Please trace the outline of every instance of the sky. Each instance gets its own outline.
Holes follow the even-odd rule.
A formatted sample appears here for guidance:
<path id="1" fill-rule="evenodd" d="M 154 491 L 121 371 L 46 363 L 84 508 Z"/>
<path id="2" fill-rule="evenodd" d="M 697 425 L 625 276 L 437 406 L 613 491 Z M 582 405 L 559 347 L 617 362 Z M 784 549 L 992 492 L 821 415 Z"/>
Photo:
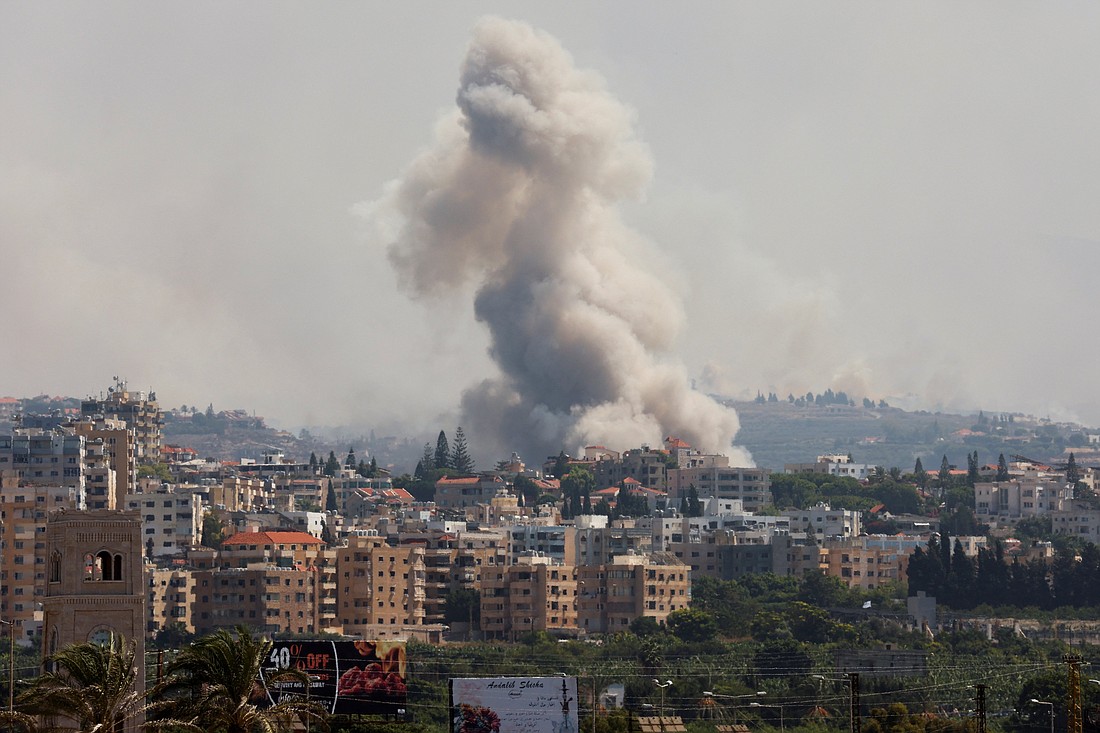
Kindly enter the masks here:
<path id="1" fill-rule="evenodd" d="M 270 3 L 1 3 L 0 13 L 0 306 L 4 313 L 0 395 L 89 395 L 105 390 L 119 374 L 135 389 L 155 389 L 163 405 L 249 409 L 281 427 L 359 425 L 389 434 L 450 432 L 463 417 L 463 394 L 501 371 L 489 326 L 475 311 L 474 287 L 409 289 L 377 213 L 454 117 L 463 65 L 479 22 L 489 15 L 520 21 L 556 40 L 577 69 L 598 75 L 603 91 L 626 111 L 628 128 L 650 162 L 643 184 L 607 204 L 631 235 L 631 265 L 655 277 L 680 316 L 660 354 L 701 391 L 739 397 L 838 389 L 912 408 L 1023 412 L 1100 426 L 1100 399 L 1089 365 L 1100 359 L 1100 341 L 1091 337 L 1100 246 L 1100 101 L 1096 92 L 1098 5 L 1083 3 L 667 3 L 627 2 Z"/>

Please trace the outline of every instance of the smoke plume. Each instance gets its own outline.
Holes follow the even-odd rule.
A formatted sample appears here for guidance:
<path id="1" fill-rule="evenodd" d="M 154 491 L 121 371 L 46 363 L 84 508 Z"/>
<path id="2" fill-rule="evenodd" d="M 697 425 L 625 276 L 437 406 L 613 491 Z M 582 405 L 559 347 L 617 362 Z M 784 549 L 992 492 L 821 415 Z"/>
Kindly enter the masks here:
<path id="1" fill-rule="evenodd" d="M 652 171 L 648 150 L 634 135 L 631 112 L 607 91 L 600 76 L 577 68 L 555 39 L 522 23 L 489 18 L 477 26 L 461 70 L 456 108 L 439 123 L 435 144 L 416 158 L 373 207 L 376 222 L 390 224 L 389 257 L 408 293 L 427 297 L 471 287 L 476 317 L 489 328 L 491 355 L 501 373 L 468 389 L 462 398 L 463 425 L 482 443 L 494 438 L 496 450 L 556 451 L 598 442 L 617 449 L 660 443 L 664 435 L 676 435 L 702 450 L 731 453 L 731 441 L 740 426 L 735 412 L 690 388 L 686 369 L 669 351 L 684 319 L 681 304 L 666 285 L 645 267 L 645 243 L 622 222 L 615 204 L 641 194 Z M 735 458 L 748 464 L 748 455 L 734 449 Z"/>

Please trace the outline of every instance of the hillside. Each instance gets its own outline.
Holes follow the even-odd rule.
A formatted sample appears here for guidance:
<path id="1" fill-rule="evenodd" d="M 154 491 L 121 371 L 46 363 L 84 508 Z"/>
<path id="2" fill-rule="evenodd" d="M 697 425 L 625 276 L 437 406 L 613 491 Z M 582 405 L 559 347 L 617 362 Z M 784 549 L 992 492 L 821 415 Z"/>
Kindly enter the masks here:
<path id="1" fill-rule="evenodd" d="M 950 464 L 965 467 L 967 454 L 977 450 L 980 464 L 995 463 L 999 455 L 1022 455 L 1041 462 L 1060 464 L 1066 461 L 1071 450 L 1080 464 L 1100 464 L 1100 454 L 1088 444 L 1087 431 L 1078 425 L 1055 423 L 1019 415 L 958 415 L 920 411 L 909 412 L 896 408 L 806 404 L 800 406 L 781 400 L 777 402 L 726 402 L 738 411 L 742 427 L 735 442 L 748 448 L 759 466 L 780 470 L 785 463 L 812 462 L 818 455 L 829 453 L 851 454 L 855 462 L 911 471 L 918 456 L 928 471 L 937 470 L 945 454 Z"/>

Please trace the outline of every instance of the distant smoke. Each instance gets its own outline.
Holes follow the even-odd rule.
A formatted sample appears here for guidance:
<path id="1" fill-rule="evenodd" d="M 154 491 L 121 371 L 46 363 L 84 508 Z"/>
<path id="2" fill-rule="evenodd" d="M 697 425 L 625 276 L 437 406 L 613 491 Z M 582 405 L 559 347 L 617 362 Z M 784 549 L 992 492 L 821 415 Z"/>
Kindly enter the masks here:
<path id="1" fill-rule="evenodd" d="M 407 291 L 426 297 L 474 285 L 476 318 L 489 327 L 492 357 L 502 373 L 465 391 L 461 405 L 466 432 L 484 442 L 495 437 L 497 450 L 557 451 L 596 442 L 618 449 L 659 443 L 665 435 L 677 435 L 699 449 L 729 453 L 739 425 L 735 412 L 692 390 L 683 365 L 668 353 L 683 319 L 682 306 L 663 282 L 642 267 L 645 246 L 623 223 L 614 207 L 618 200 L 639 196 L 650 176 L 649 152 L 634 136 L 631 112 L 607 92 L 600 76 L 577 69 L 556 40 L 522 23 L 489 18 L 478 25 L 463 65 L 456 109 L 440 123 L 435 146 L 417 157 L 373 209 L 376 222 L 392 224 L 389 256 Z M 751 461 L 743 451 L 733 451 L 740 462 Z"/>

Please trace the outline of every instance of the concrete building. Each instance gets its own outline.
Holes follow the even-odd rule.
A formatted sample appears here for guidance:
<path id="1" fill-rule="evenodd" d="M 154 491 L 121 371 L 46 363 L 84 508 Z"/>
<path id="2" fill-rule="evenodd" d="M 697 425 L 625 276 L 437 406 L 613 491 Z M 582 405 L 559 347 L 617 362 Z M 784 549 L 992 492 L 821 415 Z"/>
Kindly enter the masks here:
<path id="1" fill-rule="evenodd" d="M 155 393 L 135 392 L 128 391 L 126 382 L 116 378 L 114 387 L 109 389 L 107 395 L 99 398 L 89 398 L 81 402 L 81 417 L 94 421 L 105 418 L 124 421 L 126 425 L 133 433 L 135 461 L 139 464 L 153 464 L 161 461 L 163 414 L 157 402 Z"/>
<path id="2" fill-rule="evenodd" d="M 741 501 L 745 511 L 758 512 L 771 503 L 770 482 L 770 472 L 766 469 L 707 465 L 693 467 L 670 469 L 668 475 L 670 501 L 677 507 L 681 499 L 689 494 L 690 487 L 694 486 L 700 499 L 731 499 Z"/>
<path id="3" fill-rule="evenodd" d="M 186 632 L 192 633 L 196 631 L 193 615 L 194 602 L 197 596 L 197 587 L 194 569 L 183 567 L 160 568 L 146 564 L 145 573 L 146 578 L 147 606 L 146 633 L 151 636 L 172 625 L 180 624 Z"/>
<path id="4" fill-rule="evenodd" d="M 461 511 L 482 504 L 488 505 L 499 494 L 510 494 L 508 484 L 500 476 L 487 475 L 471 477 L 442 477 L 436 482 L 434 500 L 437 507 L 441 510 Z"/>
<path id="5" fill-rule="evenodd" d="M 1066 483 L 1063 475 L 1034 472 L 1017 479 L 999 482 L 980 482 L 975 484 L 975 514 L 978 521 L 994 525 L 1012 523 L 1021 518 L 1051 514 L 1065 510 L 1070 507 L 1073 497 L 1073 487 Z"/>
<path id="6" fill-rule="evenodd" d="M 853 462 L 849 456 L 840 454 L 818 456 L 815 463 L 805 463 L 785 464 L 784 472 L 789 474 L 798 473 L 809 473 L 852 478 L 861 481 L 866 480 L 873 472 L 875 467 L 868 464 L 858 464 Z"/>
<path id="7" fill-rule="evenodd" d="M 61 509 L 75 510 L 83 508 L 77 488 L 30 482 L 18 479 L 11 470 L 0 473 L 0 617 L 14 622 L 17 642 L 24 645 L 39 644 L 43 617 L 41 607 L 45 590 L 47 555 L 45 532 L 47 515 Z"/>
<path id="8" fill-rule="evenodd" d="M 345 634 L 360 635 L 369 638 L 404 637 L 406 627 L 424 625 L 426 592 L 425 549 L 421 546 L 389 546 L 382 537 L 366 532 L 356 532 L 349 536 L 347 546 L 337 549 L 337 614 Z"/>
<path id="9" fill-rule="evenodd" d="M 153 482 L 142 487 L 144 492 L 126 494 L 122 501 L 126 509 L 139 512 L 143 522 L 143 533 L 146 556 L 152 558 L 160 558 L 173 556 L 200 542 L 202 529 L 203 511 L 201 496 L 190 492 L 177 493 L 175 487 L 167 484 L 161 485 Z"/>
<path id="10" fill-rule="evenodd" d="M 670 553 L 657 552 L 646 555 L 617 555 L 610 564 L 578 567 L 578 626 L 585 633 L 611 633 L 626 630 L 635 618 L 650 617 L 664 625 L 670 612 L 688 607 L 690 600 L 691 577 L 689 567 Z"/>
<path id="11" fill-rule="evenodd" d="M 577 569 L 576 565 L 556 563 L 551 558 L 527 555 L 511 566 L 483 568 L 481 594 L 481 630 L 484 638 L 515 641 L 530 632 L 543 631 L 566 636 L 577 636 Z"/>
<path id="12" fill-rule="evenodd" d="M 862 531 L 861 512 L 850 510 L 834 510 L 826 503 L 820 503 L 815 506 L 802 510 L 795 509 L 785 510 L 780 513 L 789 518 L 791 531 L 796 532 L 802 531 L 814 535 L 819 543 L 824 543 L 826 539 L 835 538 L 857 537 Z"/>

